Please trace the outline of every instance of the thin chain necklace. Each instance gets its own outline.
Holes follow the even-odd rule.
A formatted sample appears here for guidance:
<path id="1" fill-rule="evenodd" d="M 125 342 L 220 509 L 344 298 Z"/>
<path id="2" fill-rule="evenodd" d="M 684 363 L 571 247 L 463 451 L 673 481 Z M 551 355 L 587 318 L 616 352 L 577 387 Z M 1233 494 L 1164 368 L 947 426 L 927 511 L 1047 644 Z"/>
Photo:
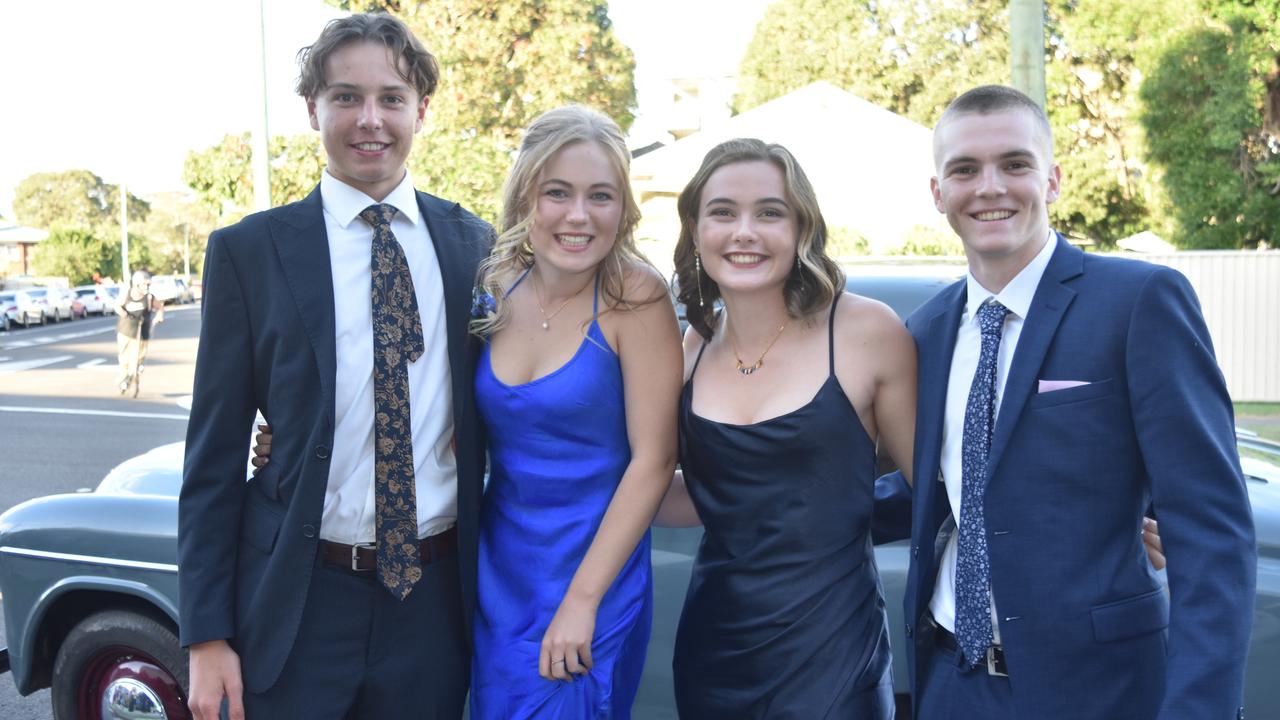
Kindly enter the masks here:
<path id="1" fill-rule="evenodd" d="M 728 321 L 726 317 L 726 335 L 727 335 L 736 360 L 736 368 L 739 373 L 745 376 L 753 374 L 760 369 L 763 365 L 764 358 L 774 345 L 784 330 L 787 324 L 786 321 L 782 324 L 755 363 L 751 365 L 746 365 L 742 359 L 729 329 Z"/>
<path id="2" fill-rule="evenodd" d="M 550 327 L 550 321 L 566 307 L 568 303 L 578 296 L 585 289 L 585 285 L 566 299 L 556 310 L 548 315 L 545 310 L 541 301 L 541 294 L 538 285 L 538 280 L 535 274 L 532 281 L 536 302 L 539 310 L 544 319 L 541 326 L 544 331 L 549 331 Z"/>

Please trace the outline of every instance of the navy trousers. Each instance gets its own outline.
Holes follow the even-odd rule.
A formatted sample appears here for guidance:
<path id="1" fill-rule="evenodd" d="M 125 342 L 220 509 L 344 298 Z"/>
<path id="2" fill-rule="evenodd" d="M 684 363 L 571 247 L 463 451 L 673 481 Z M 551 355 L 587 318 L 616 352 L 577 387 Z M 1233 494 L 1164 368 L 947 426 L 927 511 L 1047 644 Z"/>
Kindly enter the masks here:
<path id="1" fill-rule="evenodd" d="M 317 560 L 296 641 L 278 681 L 266 693 L 245 695 L 246 720 L 271 720 L 290 718 L 346 720 L 404 717 L 419 720 L 457 720 L 461 717 L 469 681 L 469 644 L 464 636 L 457 556 L 423 565 L 423 576 L 403 603 L 395 598 L 376 581 L 373 572 L 357 573 Z"/>
<path id="2" fill-rule="evenodd" d="M 919 709 L 916 715 L 918 720 L 996 720 L 1013 717 L 1012 695 L 1009 677 L 989 675 L 985 663 L 973 668 L 964 667 L 957 651 L 935 645 L 931 649 L 917 704 Z"/>

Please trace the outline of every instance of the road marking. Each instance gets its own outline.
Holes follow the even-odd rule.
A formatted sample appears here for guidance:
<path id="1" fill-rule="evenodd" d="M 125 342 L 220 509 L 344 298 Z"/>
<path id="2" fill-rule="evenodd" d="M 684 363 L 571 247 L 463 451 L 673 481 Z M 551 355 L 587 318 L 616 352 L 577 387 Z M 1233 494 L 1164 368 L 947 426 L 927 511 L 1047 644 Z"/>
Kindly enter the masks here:
<path id="1" fill-rule="evenodd" d="M 114 325 L 102 328 L 78 332 L 65 333 L 5 343 L 5 348 L 23 348 L 47 344 L 114 332 Z"/>
<path id="2" fill-rule="evenodd" d="M 84 362 L 77 365 L 77 369 L 88 369 L 106 362 L 106 359 L 102 358 L 95 358 L 95 359 Z"/>
<path id="3" fill-rule="evenodd" d="M 190 411 L 193 400 L 193 396 L 189 395 L 180 397 L 176 400 L 176 404 L 186 410 Z"/>
<path id="4" fill-rule="evenodd" d="M 114 417 L 124 417 L 180 420 L 185 421 L 189 420 L 189 415 L 99 410 L 91 410 L 72 408 L 40 407 L 10 406 L 0 406 L 0 412 L 35 413 L 78 415 Z"/>
<path id="5" fill-rule="evenodd" d="M 71 359 L 72 355 L 64 355 L 48 358 L 43 358 L 32 360 L 0 363 L 0 375 L 15 373 L 61 362 Z"/>

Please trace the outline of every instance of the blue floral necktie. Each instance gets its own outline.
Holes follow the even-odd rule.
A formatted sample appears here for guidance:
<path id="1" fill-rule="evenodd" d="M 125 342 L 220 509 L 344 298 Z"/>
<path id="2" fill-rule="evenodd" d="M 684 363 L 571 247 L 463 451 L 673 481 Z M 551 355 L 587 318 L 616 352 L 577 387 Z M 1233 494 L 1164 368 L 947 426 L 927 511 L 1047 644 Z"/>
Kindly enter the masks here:
<path id="1" fill-rule="evenodd" d="M 398 210 L 389 204 L 376 204 L 365 209 L 359 216 L 374 227 L 371 260 L 371 284 L 374 363 L 375 507 L 376 566 L 379 580 L 398 599 L 405 600 L 422 574 L 417 533 L 417 515 L 408 376 L 408 365 L 419 358 L 425 349 L 420 318 L 412 279 L 404 252 L 391 230 L 390 222 Z"/>
<path id="2" fill-rule="evenodd" d="M 993 644 L 989 589 L 989 564 L 985 523 L 984 500 L 987 478 L 987 463 L 992 441 L 996 403 L 998 357 L 1004 321 L 1009 310 L 992 298 L 982 304 L 977 313 L 981 334 L 980 354 L 965 409 L 962 445 L 962 487 L 955 586 L 956 606 L 955 636 L 969 666 L 985 661 L 987 648 Z"/>

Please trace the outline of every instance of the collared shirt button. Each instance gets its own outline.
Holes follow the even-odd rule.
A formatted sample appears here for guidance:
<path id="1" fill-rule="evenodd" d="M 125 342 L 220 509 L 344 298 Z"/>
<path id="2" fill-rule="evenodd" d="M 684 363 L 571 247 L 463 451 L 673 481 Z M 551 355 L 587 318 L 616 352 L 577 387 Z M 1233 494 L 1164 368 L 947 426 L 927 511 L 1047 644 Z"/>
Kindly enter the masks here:
<path id="1" fill-rule="evenodd" d="M 909 624 L 905 626 L 905 635 L 908 639 L 913 637 L 913 627 Z"/>
<path id="2" fill-rule="evenodd" d="M 312 538 L 316 537 L 317 533 L 316 527 L 311 524 L 307 524 L 303 526 L 302 530 L 304 537 L 308 538 Z"/>
<path id="3" fill-rule="evenodd" d="M 323 445 L 318 445 L 315 450 L 315 456 L 319 459 L 323 460 L 329 458 L 329 448 Z"/>

